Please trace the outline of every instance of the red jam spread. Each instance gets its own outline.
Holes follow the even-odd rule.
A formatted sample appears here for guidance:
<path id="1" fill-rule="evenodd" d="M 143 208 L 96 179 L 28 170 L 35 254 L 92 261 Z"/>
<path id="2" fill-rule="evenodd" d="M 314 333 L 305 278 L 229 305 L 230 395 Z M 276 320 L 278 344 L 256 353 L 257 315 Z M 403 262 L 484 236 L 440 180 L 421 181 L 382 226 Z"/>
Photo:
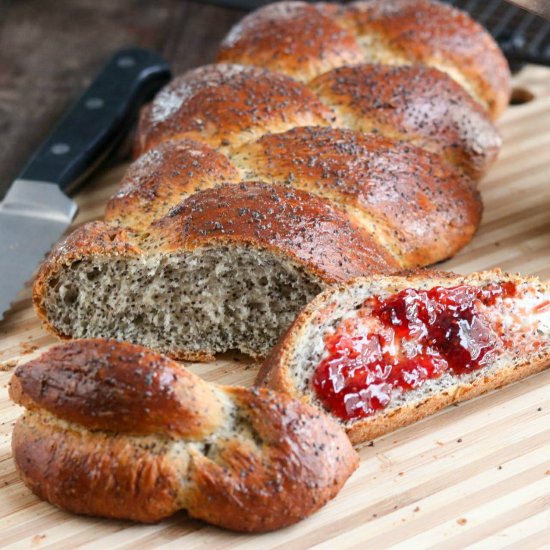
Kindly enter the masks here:
<path id="1" fill-rule="evenodd" d="M 376 297 L 369 298 L 358 312 L 357 317 L 346 319 L 338 326 L 335 332 L 325 337 L 325 345 L 329 355 L 318 365 L 311 382 L 317 396 L 329 411 L 345 420 L 366 417 L 387 406 L 391 399 L 393 388 L 400 388 L 405 391 L 417 388 L 427 380 L 437 378 L 448 371 L 458 375 L 483 367 L 495 355 L 496 337 L 487 320 L 480 312 L 479 305 L 492 306 L 497 299 L 515 296 L 516 290 L 515 283 L 506 282 L 478 287 L 463 285 L 450 288 L 438 287 L 428 290 L 408 289 L 384 299 Z"/>

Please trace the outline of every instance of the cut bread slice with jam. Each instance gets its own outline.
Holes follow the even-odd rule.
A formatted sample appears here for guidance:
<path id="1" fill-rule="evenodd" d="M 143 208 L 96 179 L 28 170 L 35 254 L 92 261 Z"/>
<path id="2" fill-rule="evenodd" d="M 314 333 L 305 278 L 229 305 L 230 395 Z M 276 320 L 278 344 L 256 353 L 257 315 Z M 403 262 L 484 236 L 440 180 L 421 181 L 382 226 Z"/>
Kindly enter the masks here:
<path id="1" fill-rule="evenodd" d="M 422 271 L 402 276 L 376 276 L 356 279 L 323 292 L 305 307 L 266 360 L 258 376 L 257 383 L 282 391 L 328 411 L 345 427 L 352 442 L 358 444 L 425 417 L 450 404 L 468 399 L 541 371 L 550 365 L 550 283 L 536 279 L 504 274 L 499 269 L 462 276 L 449 273 Z"/>

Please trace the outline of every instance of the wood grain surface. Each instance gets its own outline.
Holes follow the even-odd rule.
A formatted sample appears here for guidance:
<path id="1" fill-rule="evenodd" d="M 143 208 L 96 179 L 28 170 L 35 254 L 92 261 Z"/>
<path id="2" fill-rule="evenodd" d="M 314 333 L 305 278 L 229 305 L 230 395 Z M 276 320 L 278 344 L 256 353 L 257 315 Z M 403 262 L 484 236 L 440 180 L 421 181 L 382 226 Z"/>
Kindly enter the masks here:
<path id="1" fill-rule="evenodd" d="M 0 547 L 19 548 L 201 548 L 351 548 L 465 548 L 541 548 L 550 545 L 550 370 L 502 390 L 446 410 L 422 422 L 386 436 L 360 449 L 361 466 L 334 501 L 306 521 L 281 531 L 260 536 L 234 534 L 191 520 L 183 512 L 164 522 L 150 526 L 71 515 L 37 499 L 18 479 L 10 453 L 11 428 L 21 410 L 7 400 L 7 383 L 13 368 L 37 355 L 56 341 L 42 330 L 31 307 L 30 290 L 25 289 L 0 327 Z M 511 107 L 499 123 L 505 142 L 501 157 L 481 186 L 485 209 L 482 226 L 471 244 L 456 257 L 440 266 L 464 273 L 492 267 L 550 278 L 550 69 L 529 66 L 514 77 L 515 87 L 534 94 L 534 100 Z M 169 59 L 179 59 L 176 70 L 201 63 L 238 13 L 162 0 L 154 3 L 132 2 L 148 10 L 146 4 L 159 6 L 151 11 L 149 44 L 169 53 Z M 76 197 L 82 209 L 74 225 L 100 217 L 107 199 L 116 188 L 126 165 L 120 162 L 104 171 Z M 246 358 L 229 354 L 210 364 L 191 364 L 188 368 L 208 380 L 234 384 L 250 384 L 257 367 Z M 41 110 L 40 128 L 45 129 L 68 93 L 67 88 L 51 89 L 39 83 L 44 101 L 49 101 L 50 111 Z M 24 144 L 11 149 L 12 157 L 0 148 L 0 163 L 9 162 L 11 171 L 28 148 L 37 143 L 40 133 L 36 129 Z M 37 111 L 9 115 L 11 140 L 25 133 Z M 181 27 L 193 30 L 193 41 L 202 52 L 184 50 L 176 34 Z M 13 89 L 7 96 L 0 91 L 0 111 L 20 101 Z M 220 27 L 207 29 L 197 23 L 201 14 L 220 21 Z M 92 13 L 93 1 L 76 0 L 76 4 Z M 0 49 L 0 66 L 6 63 L 5 50 Z M 104 11 L 117 3 L 98 2 Z M 24 10 L 37 4 L 33 2 L 22 2 Z M 119 41 L 130 40 L 126 28 Z M 160 28 L 166 34 L 159 43 Z M 70 74 L 70 64 L 63 70 Z"/>

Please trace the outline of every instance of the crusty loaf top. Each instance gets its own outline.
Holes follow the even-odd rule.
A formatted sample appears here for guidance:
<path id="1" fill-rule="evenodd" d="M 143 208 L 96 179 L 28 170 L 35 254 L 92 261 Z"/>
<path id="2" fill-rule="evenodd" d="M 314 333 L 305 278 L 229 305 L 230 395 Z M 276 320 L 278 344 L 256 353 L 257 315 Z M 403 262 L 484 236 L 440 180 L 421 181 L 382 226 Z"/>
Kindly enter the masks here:
<path id="1" fill-rule="evenodd" d="M 448 73 L 487 108 L 495 119 L 507 108 L 510 92 L 510 73 L 506 59 L 492 36 L 467 13 L 442 2 L 431 0 L 400 0 L 389 2 L 381 0 L 360 0 L 351 3 L 347 9 L 339 10 L 337 17 L 346 28 L 354 28 L 360 42 L 368 42 L 371 35 L 382 37 L 381 42 L 388 45 L 390 50 L 403 57 L 410 63 L 421 63 L 438 68 Z"/>
<path id="2" fill-rule="evenodd" d="M 138 129 L 135 150 L 137 156 L 159 143 L 168 139 L 187 137 L 220 148 L 237 145 L 267 132 L 280 132 L 296 126 L 311 125 L 327 125 L 331 122 L 332 112 L 318 100 L 316 96 L 304 86 L 285 75 L 251 66 L 224 64 L 204 66 L 191 70 L 176 78 L 159 93 L 151 104 L 144 109 Z"/>
<path id="3" fill-rule="evenodd" d="M 452 255 L 469 241 L 477 228 L 481 217 L 481 201 L 475 185 L 470 179 L 441 161 L 439 156 L 414 146 L 379 136 L 365 134 L 338 128 L 302 126 L 285 132 L 265 135 L 256 141 L 238 146 L 228 158 L 204 145 L 188 140 L 166 142 L 142 155 L 128 170 L 120 190 L 108 203 L 105 220 L 155 234 L 158 225 L 148 226 L 163 217 L 193 192 L 214 188 L 221 182 L 236 183 L 249 179 L 309 192 L 332 202 L 366 238 L 370 246 L 373 241 L 404 267 L 414 267 L 440 261 Z M 292 228 L 281 225 L 278 231 L 281 236 Z M 210 215 L 227 215 L 213 211 Z M 223 225 L 222 218 L 214 220 Z"/>
<path id="4" fill-rule="evenodd" d="M 309 83 L 309 88 L 287 76 L 255 67 L 232 64 L 209 65 L 189 71 L 169 84 L 142 113 L 136 139 L 135 151 L 138 156 L 160 143 L 170 140 L 192 139 L 214 147 L 226 154 L 238 153 L 241 146 L 266 136 L 305 126 L 332 126 L 379 134 L 398 140 L 403 140 L 441 155 L 448 162 L 478 181 L 495 160 L 501 145 L 500 136 L 484 109 L 444 72 L 420 65 L 402 66 L 363 64 L 332 69 Z"/>
<path id="5" fill-rule="evenodd" d="M 221 45 L 218 60 L 259 66 L 290 75 L 298 80 L 305 82 L 334 67 L 359 63 L 363 60 L 362 51 L 354 35 L 331 17 L 327 17 L 316 7 L 303 2 L 276 2 L 252 12 L 233 27 Z"/>
<path id="6" fill-rule="evenodd" d="M 321 3 L 315 7 L 303 2 L 280 2 L 263 7 L 248 15 L 231 30 L 222 44 L 217 58 L 221 61 L 257 65 L 285 73 L 303 81 L 308 81 L 331 69 L 367 61 L 395 65 L 419 63 L 442 69 L 458 82 L 496 118 L 505 110 L 510 94 L 510 74 L 507 62 L 491 35 L 467 14 L 442 3 L 429 0 L 400 0 L 389 2 L 382 0 L 361 0 L 344 5 Z"/>
<path id="7" fill-rule="evenodd" d="M 283 133 L 266 135 L 254 143 L 241 147 L 232 160 L 249 176 L 262 181 L 287 184 L 326 197 L 338 205 L 360 226 L 370 229 L 376 240 L 396 257 L 402 266 L 409 268 L 434 263 L 452 255 L 471 239 L 481 219 L 481 202 L 476 188 L 471 180 L 442 162 L 439 156 L 407 144 L 376 135 L 363 134 L 349 130 L 321 127 L 300 127 Z"/>
<path id="8" fill-rule="evenodd" d="M 287 256 L 313 271 L 324 281 L 348 280 L 355 273 L 364 271 L 375 272 L 396 270 L 398 264 L 388 252 L 367 234 L 352 227 L 331 203 L 303 191 L 250 182 L 237 185 L 229 185 L 203 191 L 192 196 L 169 212 L 166 216 L 151 226 L 152 239 L 160 244 L 163 251 L 173 251 L 215 243 L 225 243 L 246 244 L 264 249 L 270 249 L 276 254 Z"/>
<path id="9" fill-rule="evenodd" d="M 480 179 L 497 157 L 501 144 L 501 137 L 483 107 L 469 96 L 465 90 L 445 73 L 435 68 L 420 65 L 400 66 L 373 64 L 362 64 L 337 68 L 322 75 L 310 82 L 309 86 L 319 98 L 334 110 L 336 118 L 335 124 L 364 132 L 370 132 L 405 141 L 441 155 L 451 164 L 457 166 L 475 180 Z"/>
<path id="10" fill-rule="evenodd" d="M 129 166 L 118 190 L 111 198 L 106 206 L 105 219 L 144 231 L 151 223 L 167 214 L 169 210 L 180 203 L 188 196 L 200 190 L 217 186 L 223 183 L 238 182 L 242 180 L 241 172 L 226 156 L 212 148 L 197 141 L 186 139 L 161 143 L 141 156 Z"/>

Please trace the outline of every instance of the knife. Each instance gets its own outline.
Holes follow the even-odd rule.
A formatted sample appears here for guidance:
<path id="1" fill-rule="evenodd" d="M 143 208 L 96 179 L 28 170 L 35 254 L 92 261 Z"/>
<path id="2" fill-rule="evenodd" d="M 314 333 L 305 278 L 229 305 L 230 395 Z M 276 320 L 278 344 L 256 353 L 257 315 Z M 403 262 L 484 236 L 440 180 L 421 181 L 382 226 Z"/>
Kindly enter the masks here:
<path id="1" fill-rule="evenodd" d="M 110 59 L 89 87 L 69 110 L 32 157 L 17 179 L 12 183 L 0 207 L 0 320 L 24 285 L 32 276 L 38 264 L 71 223 L 77 212 L 77 205 L 66 193 L 74 191 L 100 162 L 104 160 L 129 130 L 137 116 L 140 105 L 147 100 L 170 79 L 170 71 L 166 62 L 154 52 L 138 48 L 128 48 L 118 52 Z"/>

